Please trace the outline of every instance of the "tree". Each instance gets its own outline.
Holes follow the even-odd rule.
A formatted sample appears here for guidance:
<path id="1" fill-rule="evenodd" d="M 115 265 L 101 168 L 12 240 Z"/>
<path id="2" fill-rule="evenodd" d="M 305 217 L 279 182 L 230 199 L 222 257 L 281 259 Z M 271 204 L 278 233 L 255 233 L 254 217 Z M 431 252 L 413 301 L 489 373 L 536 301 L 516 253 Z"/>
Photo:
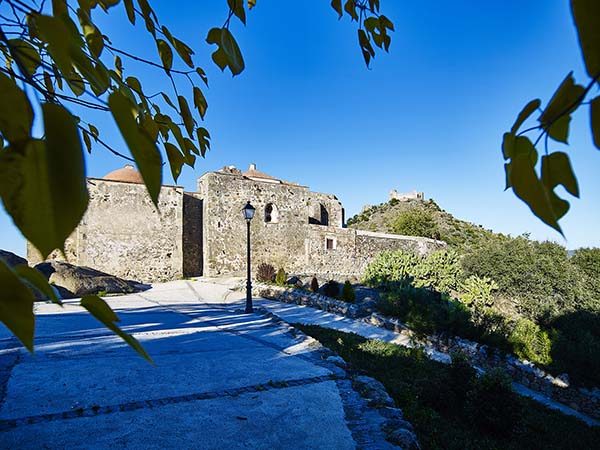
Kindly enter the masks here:
<path id="1" fill-rule="evenodd" d="M 64 242 L 81 220 L 88 203 L 83 148 L 89 151 L 101 147 L 136 164 L 152 201 L 157 207 L 162 177 L 163 153 L 167 159 L 173 178 L 177 179 L 184 165 L 193 167 L 197 157 L 204 157 L 210 146 L 210 134 L 201 124 L 209 105 L 202 89 L 209 84 L 205 71 L 193 62 L 194 50 L 176 37 L 159 19 L 147 0 L 52 0 L 51 5 L 33 0 L 6 0 L 0 3 L 0 54 L 4 67 L 0 68 L 0 194 L 4 207 L 26 239 L 36 247 L 44 258 L 57 248 L 64 253 Z M 60 303 L 45 279 L 33 269 L 23 266 L 12 269 L 0 261 L 0 319 L 30 351 L 33 347 L 33 289 L 38 289 L 54 302 Z M 379 0 L 345 0 L 332 0 L 331 5 L 340 18 L 345 14 L 358 23 L 358 41 L 367 67 L 375 54 L 374 46 L 388 51 L 391 39 L 387 31 L 393 31 L 393 23 L 379 12 Z M 216 46 L 211 59 L 223 72 L 227 68 L 233 76 L 240 74 L 245 66 L 240 49 L 231 31 L 232 19 L 246 23 L 246 13 L 256 5 L 256 0 L 227 0 L 228 13 L 222 26 L 209 29 L 205 42 Z M 102 11 L 110 15 L 118 6 L 124 9 L 131 24 L 142 21 L 156 50 L 157 61 L 144 59 L 115 44 L 99 28 L 93 17 Z M 141 80 L 125 71 L 122 59 L 136 60 L 163 72 L 173 92 L 148 95 Z M 85 296 L 80 304 L 145 357 L 150 358 L 135 339 L 117 328 L 118 317 L 102 299 L 96 296 Z M 103 141 L 101 131 L 87 119 L 89 110 L 100 111 L 111 115 L 130 151 L 131 157 L 119 152 Z M 43 132 L 36 132 L 33 123 L 40 111 Z M 180 85 L 182 80 L 190 84 L 185 89 Z"/>
<path id="2" fill-rule="evenodd" d="M 398 234 L 412 236 L 420 236 L 430 238 L 435 238 L 439 233 L 439 228 L 431 211 L 418 207 L 413 207 L 400 213 L 391 226 L 391 232 Z"/>

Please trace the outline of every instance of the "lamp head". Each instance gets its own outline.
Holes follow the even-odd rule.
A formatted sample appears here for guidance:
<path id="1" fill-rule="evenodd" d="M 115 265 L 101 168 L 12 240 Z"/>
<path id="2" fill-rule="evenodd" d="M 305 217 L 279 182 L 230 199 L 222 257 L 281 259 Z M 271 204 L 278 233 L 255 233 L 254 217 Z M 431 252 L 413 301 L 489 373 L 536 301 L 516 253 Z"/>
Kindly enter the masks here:
<path id="1" fill-rule="evenodd" d="M 253 217 L 255 212 L 255 208 L 251 205 L 249 201 L 247 203 L 242 210 L 244 215 L 245 220 L 249 222 Z"/>

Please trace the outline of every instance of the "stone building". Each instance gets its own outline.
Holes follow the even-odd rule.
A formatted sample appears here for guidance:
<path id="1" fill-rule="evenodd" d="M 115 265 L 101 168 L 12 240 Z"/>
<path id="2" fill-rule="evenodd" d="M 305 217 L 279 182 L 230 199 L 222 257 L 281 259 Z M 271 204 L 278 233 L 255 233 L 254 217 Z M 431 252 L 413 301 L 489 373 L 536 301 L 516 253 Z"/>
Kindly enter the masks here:
<path id="1" fill-rule="evenodd" d="M 146 282 L 170 280 L 185 277 L 200 276 L 243 275 L 246 267 L 246 225 L 241 211 L 248 200 L 257 210 L 251 225 L 253 266 L 266 262 L 292 273 L 342 278 L 347 277 L 360 277 L 369 261 L 382 250 L 410 249 L 422 254 L 445 246 L 444 242 L 424 238 L 384 234 L 344 228 L 344 209 L 335 195 L 312 192 L 308 187 L 278 179 L 260 172 L 253 163 L 245 173 L 232 166 L 206 173 L 198 179 L 197 192 L 190 193 L 177 186 L 162 186 L 158 211 L 149 199 L 139 174 L 131 165 L 113 172 L 102 178 L 88 178 L 90 203 L 81 223 L 66 242 L 66 259 L 73 264 L 88 266 L 122 277 Z M 32 264 L 40 260 L 39 254 L 28 245 L 28 259 Z"/>
<path id="2" fill-rule="evenodd" d="M 400 193 L 395 189 L 390 192 L 389 200 L 394 200 L 404 201 L 417 200 L 424 201 L 424 193 L 414 190 L 410 192 L 404 193 Z"/>

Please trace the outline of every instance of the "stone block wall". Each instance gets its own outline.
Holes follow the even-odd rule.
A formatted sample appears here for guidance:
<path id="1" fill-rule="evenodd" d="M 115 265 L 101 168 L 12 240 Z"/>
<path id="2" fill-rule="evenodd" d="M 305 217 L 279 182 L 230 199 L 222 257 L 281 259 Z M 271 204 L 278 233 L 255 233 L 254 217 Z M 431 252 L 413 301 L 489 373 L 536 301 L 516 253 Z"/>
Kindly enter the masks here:
<path id="1" fill-rule="evenodd" d="M 67 261 L 76 265 L 91 267 L 124 278 L 144 282 L 164 281 L 183 277 L 183 253 L 182 249 L 183 221 L 183 189 L 179 187 L 163 186 L 160 193 L 159 210 L 155 208 L 148 195 L 144 185 L 135 183 L 119 182 L 92 178 L 87 180 L 90 197 L 88 208 L 80 224 L 67 240 L 65 252 Z M 41 255 L 28 243 L 28 260 L 31 265 L 41 261 Z M 52 254 L 49 259 L 63 259 L 60 254 Z"/>

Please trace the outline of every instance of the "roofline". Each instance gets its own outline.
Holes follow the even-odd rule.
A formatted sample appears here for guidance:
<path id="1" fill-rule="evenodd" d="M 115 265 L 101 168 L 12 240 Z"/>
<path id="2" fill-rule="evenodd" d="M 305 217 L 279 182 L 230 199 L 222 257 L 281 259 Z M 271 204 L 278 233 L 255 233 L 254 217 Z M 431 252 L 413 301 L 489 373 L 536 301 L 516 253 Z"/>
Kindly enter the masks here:
<path id="1" fill-rule="evenodd" d="M 114 180 L 102 178 L 94 177 L 86 177 L 86 180 L 92 180 L 108 182 L 120 183 L 133 184 L 144 186 L 146 184 L 132 181 L 130 181 Z M 180 185 L 169 185 L 161 184 L 161 187 L 178 188 L 184 189 L 184 187 Z"/>

